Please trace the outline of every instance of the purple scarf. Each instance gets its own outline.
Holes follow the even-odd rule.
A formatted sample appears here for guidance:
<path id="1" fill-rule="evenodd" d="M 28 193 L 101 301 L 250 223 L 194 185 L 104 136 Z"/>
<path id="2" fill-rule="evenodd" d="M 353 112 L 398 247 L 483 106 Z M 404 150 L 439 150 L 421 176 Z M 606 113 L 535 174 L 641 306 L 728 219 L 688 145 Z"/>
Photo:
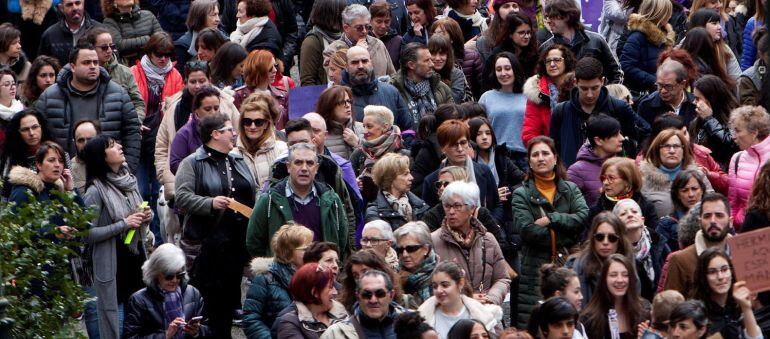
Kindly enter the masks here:
<path id="1" fill-rule="evenodd" d="M 178 317 L 185 318 L 182 296 L 180 287 L 177 287 L 175 291 L 172 292 L 162 291 L 164 298 L 163 308 L 165 324 L 164 325 L 166 329 Z M 180 328 L 173 338 L 180 339 L 184 338 L 185 332 Z"/>

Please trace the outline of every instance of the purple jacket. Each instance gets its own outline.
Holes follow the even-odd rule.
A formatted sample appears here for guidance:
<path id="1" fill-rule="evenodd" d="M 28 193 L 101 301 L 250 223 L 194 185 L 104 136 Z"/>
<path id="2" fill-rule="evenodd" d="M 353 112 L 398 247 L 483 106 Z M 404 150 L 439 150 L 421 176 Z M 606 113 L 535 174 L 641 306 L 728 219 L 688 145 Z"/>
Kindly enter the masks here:
<path id="1" fill-rule="evenodd" d="M 603 162 L 606 160 L 598 157 L 588 142 L 586 142 L 580 148 L 577 155 L 576 162 L 568 168 L 567 173 L 568 180 L 574 182 L 578 187 L 582 193 L 588 206 L 593 206 L 601 194 L 600 191 L 602 184 L 599 178 Z"/>
<path id="2" fill-rule="evenodd" d="M 362 201 L 362 197 L 358 186 L 356 177 L 350 161 L 330 151 L 329 153 L 334 161 L 335 161 L 342 171 L 342 177 L 348 188 L 348 190 L 356 195 L 358 202 Z M 358 225 L 356 231 L 356 245 L 358 246 L 360 240 L 364 222 L 362 217 L 359 219 L 357 215 Z M 357 214 L 363 209 L 363 206 L 359 206 L 362 208 L 354 208 Z"/>
<path id="3" fill-rule="evenodd" d="M 181 127 L 175 136 L 171 145 L 169 159 L 170 170 L 175 174 L 179 166 L 184 159 L 202 145 L 202 141 L 197 129 L 198 119 L 193 112 L 190 119 L 186 124 Z"/>

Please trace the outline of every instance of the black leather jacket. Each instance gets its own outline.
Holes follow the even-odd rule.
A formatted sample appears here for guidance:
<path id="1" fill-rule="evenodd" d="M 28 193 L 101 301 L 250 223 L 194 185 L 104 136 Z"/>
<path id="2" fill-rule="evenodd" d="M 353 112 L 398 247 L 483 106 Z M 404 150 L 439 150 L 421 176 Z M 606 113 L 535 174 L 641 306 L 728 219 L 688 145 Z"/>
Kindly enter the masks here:
<path id="1" fill-rule="evenodd" d="M 135 293 L 131 296 L 126 304 L 123 331 L 124 338 L 165 338 L 166 331 L 164 313 L 164 296 L 157 284 L 140 290 Z M 182 295 L 184 318 L 188 323 L 194 317 L 203 316 L 203 299 L 199 291 L 184 280 L 180 286 Z M 204 318 L 201 324 L 198 338 L 203 338 L 210 337 L 211 334 Z M 192 336 L 185 334 L 185 338 L 192 338 Z"/>

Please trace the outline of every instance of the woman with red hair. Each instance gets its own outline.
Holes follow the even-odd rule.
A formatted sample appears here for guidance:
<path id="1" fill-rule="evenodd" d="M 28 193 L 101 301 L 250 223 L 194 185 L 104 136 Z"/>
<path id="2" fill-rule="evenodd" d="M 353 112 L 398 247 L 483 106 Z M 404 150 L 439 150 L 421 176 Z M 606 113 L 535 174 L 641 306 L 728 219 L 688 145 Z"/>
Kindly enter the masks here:
<path id="1" fill-rule="evenodd" d="M 234 99 L 234 105 L 240 109 L 241 104 L 247 97 L 256 92 L 265 92 L 271 94 L 281 108 L 281 112 L 274 123 L 278 130 L 283 129 L 285 124 L 288 119 L 288 92 L 272 85 L 278 71 L 278 67 L 274 55 L 268 50 L 254 50 L 250 52 L 243 65 L 243 75 L 245 85 L 235 90 Z"/>

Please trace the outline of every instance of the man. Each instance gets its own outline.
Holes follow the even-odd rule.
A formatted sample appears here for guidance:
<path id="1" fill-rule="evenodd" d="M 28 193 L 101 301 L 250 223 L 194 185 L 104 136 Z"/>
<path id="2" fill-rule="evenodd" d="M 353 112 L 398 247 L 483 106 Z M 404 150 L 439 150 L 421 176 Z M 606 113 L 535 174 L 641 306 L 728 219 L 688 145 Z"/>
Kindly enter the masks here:
<path id="1" fill-rule="evenodd" d="M 100 25 L 99 23 L 89 18 L 84 11 L 84 0 L 63 0 L 56 6 L 62 15 L 62 19 L 59 22 L 45 30 L 40 40 L 38 51 L 38 55 L 47 55 L 58 59 L 60 65 L 64 65 L 68 63 L 68 58 L 71 51 L 81 37 L 85 36 L 91 27 Z"/>
<path id="2" fill-rule="evenodd" d="M 356 121 L 362 121 L 364 107 L 371 105 L 381 105 L 387 107 L 393 112 L 396 124 L 403 131 L 412 129 L 413 122 L 403 99 L 396 88 L 389 84 L 384 82 L 378 81 L 375 76 L 369 52 L 365 48 L 358 46 L 353 46 L 348 50 L 347 55 L 348 64 L 342 75 L 342 84 L 351 88 L 353 93 L 355 118 Z"/>
<path id="3" fill-rule="evenodd" d="M 101 128 L 98 122 L 93 120 L 82 120 L 74 125 L 74 141 L 78 155 L 83 150 L 87 142 L 101 133 Z M 71 170 L 75 186 L 81 196 L 85 194 L 86 178 L 86 170 L 84 161 L 77 156 L 72 159 L 72 168 Z"/>
<path id="4" fill-rule="evenodd" d="M 597 174 L 601 172 L 602 165 L 606 160 L 617 155 L 622 152 L 623 142 L 624 138 L 621 132 L 621 125 L 617 120 L 602 113 L 590 117 L 586 125 L 586 134 L 587 140 L 580 148 L 577 154 L 576 162 L 569 167 L 567 173 L 568 179 L 577 185 L 583 195 L 588 206 L 594 206 L 601 194 L 602 182 Z"/>
<path id="5" fill-rule="evenodd" d="M 353 310 L 353 314 L 346 320 L 332 325 L 321 335 L 320 339 L 333 339 L 338 338 L 359 339 L 395 338 L 394 321 L 397 315 L 405 311 L 400 305 L 393 301 L 394 292 L 392 279 L 387 273 L 377 270 L 367 270 L 361 277 L 357 283 L 356 293 L 359 306 Z"/>
<path id="6" fill-rule="evenodd" d="M 263 257 L 272 255 L 269 244 L 275 232 L 282 226 L 288 223 L 296 223 L 306 226 L 314 232 L 314 241 L 326 241 L 336 243 L 341 249 L 348 248 L 348 224 L 343 205 L 339 197 L 328 185 L 315 180 L 320 160 L 314 145 L 307 143 L 298 143 L 290 146 L 286 165 L 289 176 L 270 187 L 267 193 L 260 196 L 255 205 L 248 225 L 246 243 L 248 251 L 252 257 Z"/>
<path id="7" fill-rule="evenodd" d="M 649 125 L 635 113 L 627 103 L 621 100 L 611 97 L 604 86 L 603 67 L 600 61 L 591 57 L 586 57 L 577 61 L 575 73 L 575 87 L 572 91 L 569 100 L 558 104 L 553 110 L 551 119 L 550 136 L 557 144 L 557 152 L 566 167 L 571 166 L 576 160 L 576 155 L 580 147 L 586 139 L 585 124 L 589 117 L 600 113 L 604 113 L 618 120 L 621 125 L 621 134 L 638 143 L 649 134 Z M 626 156 L 632 156 L 636 154 L 636 146 L 628 142 L 625 148 Z"/>
<path id="8" fill-rule="evenodd" d="M 599 60 L 605 66 L 604 77 L 611 83 L 621 83 L 622 75 L 618 63 L 604 38 L 600 34 L 586 30 L 581 21 L 581 11 L 574 0 L 553 0 L 548 3 L 544 11 L 544 17 L 546 17 L 553 36 L 541 45 L 540 51 L 544 51 L 554 44 L 561 44 L 571 49 L 577 60 L 586 56 L 590 56 Z"/>
<path id="9" fill-rule="evenodd" d="M 665 290 L 673 289 L 690 296 L 695 286 L 694 277 L 698 256 L 708 248 L 716 247 L 724 250 L 729 255 L 729 249 L 727 245 L 727 239 L 732 236 L 728 232 L 733 228 L 728 199 L 720 193 L 709 192 L 703 195 L 701 205 L 700 218 L 701 228 L 696 234 L 695 243 L 682 250 L 673 253 L 670 258 L 666 277 L 663 285 Z"/>
<path id="10" fill-rule="evenodd" d="M 373 57 L 372 62 L 375 75 L 379 77 L 396 73 L 387 49 L 381 40 L 367 34 L 371 31 L 371 16 L 368 10 L 365 6 L 358 4 L 353 4 L 346 7 L 342 14 L 343 31 L 340 39 L 333 42 L 324 50 L 324 57 L 327 58 L 337 51 L 343 48 L 350 48 L 354 46 L 360 46 L 367 49 Z"/>
<path id="11" fill-rule="evenodd" d="M 102 125 L 103 133 L 122 145 L 131 172 L 135 173 L 138 166 L 140 147 L 139 121 L 134 107 L 126 91 L 113 81 L 105 69 L 100 67 L 98 55 L 93 45 L 87 44 L 78 46 L 71 51 L 68 63 L 60 72 L 57 82 L 44 91 L 36 103 L 36 109 L 46 115 L 54 140 L 71 154 L 75 154 L 74 141 L 72 137 L 74 124 L 82 120 L 96 120 Z"/>
<path id="12" fill-rule="evenodd" d="M 658 116 L 668 112 L 672 112 L 683 117 L 686 125 L 689 126 L 690 122 L 698 115 L 695 110 L 694 95 L 685 90 L 687 87 L 687 71 L 683 64 L 675 60 L 670 59 L 665 61 L 659 66 L 656 74 L 657 90 L 641 100 L 638 105 L 638 113 L 643 118 L 651 125 Z"/>
<path id="13" fill-rule="evenodd" d="M 428 47 L 420 43 L 409 43 L 401 49 L 401 70 L 391 78 L 391 84 L 397 88 L 406 103 L 413 122 L 413 129 L 417 129 L 420 120 L 424 115 L 432 114 L 439 105 L 447 103 L 454 103 L 451 90 L 447 85 L 442 82 L 439 75 L 433 71 L 433 64 Z"/>

